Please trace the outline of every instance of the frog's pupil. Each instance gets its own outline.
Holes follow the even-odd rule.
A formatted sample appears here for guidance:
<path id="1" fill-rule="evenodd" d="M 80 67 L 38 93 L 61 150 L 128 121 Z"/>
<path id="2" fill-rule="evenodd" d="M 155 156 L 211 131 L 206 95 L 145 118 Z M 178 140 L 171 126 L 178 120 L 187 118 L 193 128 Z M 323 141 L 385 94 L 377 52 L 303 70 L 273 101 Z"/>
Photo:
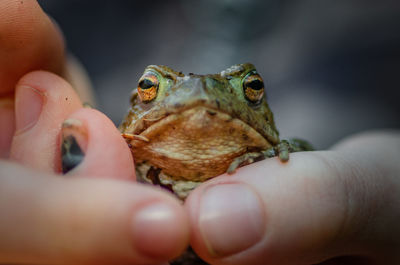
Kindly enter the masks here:
<path id="1" fill-rule="evenodd" d="M 258 80 L 254 80 L 250 82 L 246 85 L 249 87 L 254 90 L 259 90 L 263 89 L 264 85 L 262 81 Z"/>
<path id="2" fill-rule="evenodd" d="M 145 79 L 139 82 L 140 89 L 141 88 L 142 89 L 148 89 L 154 86 L 154 84 L 151 80 Z"/>

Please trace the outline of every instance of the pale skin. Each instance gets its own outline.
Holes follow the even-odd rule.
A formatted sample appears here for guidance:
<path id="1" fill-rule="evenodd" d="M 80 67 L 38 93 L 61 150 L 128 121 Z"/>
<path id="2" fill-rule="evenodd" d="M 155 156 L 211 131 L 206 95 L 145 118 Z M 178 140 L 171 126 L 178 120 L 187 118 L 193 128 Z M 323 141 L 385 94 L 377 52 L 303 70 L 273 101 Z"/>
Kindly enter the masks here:
<path id="1" fill-rule="evenodd" d="M 191 194 L 183 206 L 172 196 L 158 189 L 135 183 L 132 159 L 128 148 L 115 127 L 107 117 L 95 110 L 82 108 L 82 101 L 72 87 L 84 91 L 84 83 L 67 78 L 66 72 L 75 72 L 74 80 L 85 80 L 76 70 L 72 71 L 63 56 L 63 42 L 56 28 L 33 0 L 18 1 L 2 0 L 0 4 L 0 111 L 0 152 L 3 158 L 0 163 L 0 263 L 27 264 L 161 264 L 178 255 L 186 248 L 189 242 L 202 258 L 213 264 L 296 264 L 357 264 L 400 264 L 400 229 L 398 223 L 400 216 L 400 164 L 400 133 L 396 131 L 383 131 L 358 134 L 342 141 L 328 151 L 308 152 L 291 154 L 289 162 L 283 165 L 276 157 L 241 168 L 233 176 L 223 175 L 202 185 Z M 72 131 L 85 153 L 84 161 L 64 177 L 60 176 L 59 145 L 62 124 L 66 120 L 79 121 Z M 36 69 L 47 70 L 31 72 Z"/>

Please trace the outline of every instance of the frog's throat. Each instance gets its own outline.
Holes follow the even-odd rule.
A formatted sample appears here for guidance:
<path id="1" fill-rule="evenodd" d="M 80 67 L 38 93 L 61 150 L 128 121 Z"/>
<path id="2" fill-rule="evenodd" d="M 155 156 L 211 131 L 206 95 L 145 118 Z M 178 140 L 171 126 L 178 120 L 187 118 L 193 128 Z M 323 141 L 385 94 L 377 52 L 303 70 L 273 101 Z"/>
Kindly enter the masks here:
<path id="1" fill-rule="evenodd" d="M 149 139 L 149 143 L 136 139 L 130 141 L 135 159 L 139 163 L 145 161 L 154 166 L 162 169 L 164 173 L 176 178 L 197 181 L 203 181 L 209 178 L 225 173 L 233 159 L 247 152 L 252 151 L 264 150 L 269 148 L 273 145 L 253 128 L 239 119 L 233 118 L 229 115 L 225 113 L 216 111 L 203 106 L 189 109 L 179 113 L 171 114 L 146 128 L 140 135 Z"/>
<path id="2" fill-rule="evenodd" d="M 189 104 L 181 105 L 177 104 L 172 108 L 161 104 L 152 108 L 153 109 L 135 121 L 131 123 L 131 125 L 124 130 L 125 133 L 129 133 L 139 135 L 146 131 L 147 129 L 168 118 L 169 116 L 178 115 L 192 109 L 199 109 L 202 107 L 208 110 L 208 113 L 224 114 L 227 119 L 238 120 L 255 130 L 272 145 L 278 144 L 280 140 L 279 135 L 274 126 L 264 121 L 265 117 L 261 117 L 257 114 L 240 112 L 233 109 L 227 109 L 226 111 L 224 106 L 216 101 L 216 104 L 209 104 L 205 105 L 205 101 L 199 101 Z"/>

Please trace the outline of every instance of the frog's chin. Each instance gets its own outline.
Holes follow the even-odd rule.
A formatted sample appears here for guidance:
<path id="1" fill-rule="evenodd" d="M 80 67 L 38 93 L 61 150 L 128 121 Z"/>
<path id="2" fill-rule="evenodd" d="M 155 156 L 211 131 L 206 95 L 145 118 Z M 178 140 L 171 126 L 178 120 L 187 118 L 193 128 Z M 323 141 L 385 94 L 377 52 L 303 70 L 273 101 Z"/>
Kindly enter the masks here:
<path id="1" fill-rule="evenodd" d="M 251 150 L 265 150 L 272 146 L 261 134 L 244 122 L 227 114 L 203 106 L 199 106 L 177 113 L 171 114 L 160 120 L 154 123 L 143 131 L 140 135 L 149 141 L 143 141 L 136 139 L 131 141 L 135 158 L 136 161 L 146 160 L 151 164 L 162 169 L 166 173 L 173 176 L 177 174 L 191 179 L 195 178 L 194 173 L 206 179 L 224 173 L 234 158 L 239 156 Z"/>

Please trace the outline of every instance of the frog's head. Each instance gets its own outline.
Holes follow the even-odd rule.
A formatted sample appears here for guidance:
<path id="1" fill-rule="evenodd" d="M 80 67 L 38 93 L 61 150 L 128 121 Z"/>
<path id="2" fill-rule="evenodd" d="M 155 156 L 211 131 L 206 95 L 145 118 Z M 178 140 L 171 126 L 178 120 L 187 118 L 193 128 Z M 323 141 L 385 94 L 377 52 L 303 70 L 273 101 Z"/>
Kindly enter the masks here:
<path id="1" fill-rule="evenodd" d="M 149 65 L 139 80 L 137 88 L 133 90 L 131 98 L 131 112 L 121 125 L 122 129 L 130 126 L 129 133 L 139 134 L 152 124 L 173 113 L 180 113 L 185 110 L 200 106 L 209 108 L 210 112 L 216 111 L 225 113 L 234 118 L 238 118 L 256 130 L 275 145 L 279 140 L 272 113 L 266 101 L 264 81 L 251 63 L 233 65 L 219 74 L 199 75 L 190 73 L 186 76 L 181 72 L 177 72 L 166 66 Z"/>
<path id="2" fill-rule="evenodd" d="M 217 74 L 204 75 L 190 74 L 186 75 L 164 66 L 151 65 L 146 68 L 138 83 L 138 87 L 132 93 L 130 110 L 120 127 L 122 133 L 139 136 L 130 142 L 137 151 L 141 148 L 150 149 L 153 157 L 158 155 L 161 160 L 166 157 L 171 161 L 171 156 L 181 160 L 190 159 L 196 159 L 184 153 L 199 153 L 204 156 L 204 153 L 210 152 L 209 157 L 218 157 L 229 160 L 250 150 L 263 150 L 278 143 L 279 139 L 272 115 L 266 100 L 264 82 L 253 65 L 248 63 L 235 65 Z M 157 165 L 161 168 L 165 168 L 165 165 Z M 134 155 L 136 159 L 140 155 Z"/>

